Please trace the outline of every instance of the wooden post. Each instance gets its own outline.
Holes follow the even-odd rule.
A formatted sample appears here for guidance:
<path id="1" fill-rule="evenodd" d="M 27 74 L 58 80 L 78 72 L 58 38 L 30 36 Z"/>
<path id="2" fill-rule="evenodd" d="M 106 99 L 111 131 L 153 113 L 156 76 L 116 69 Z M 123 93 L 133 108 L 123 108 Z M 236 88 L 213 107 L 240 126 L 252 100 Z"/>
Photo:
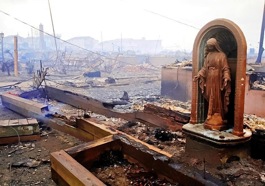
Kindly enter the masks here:
<path id="1" fill-rule="evenodd" d="M 18 74 L 18 56 L 17 41 L 17 36 L 14 36 L 14 74 L 17 78 Z"/>

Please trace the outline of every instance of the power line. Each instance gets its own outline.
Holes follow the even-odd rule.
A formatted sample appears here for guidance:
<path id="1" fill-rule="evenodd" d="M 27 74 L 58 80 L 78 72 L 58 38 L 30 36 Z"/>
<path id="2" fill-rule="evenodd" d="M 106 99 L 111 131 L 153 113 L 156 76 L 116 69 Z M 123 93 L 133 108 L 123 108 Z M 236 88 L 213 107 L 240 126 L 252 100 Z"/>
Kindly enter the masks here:
<path id="1" fill-rule="evenodd" d="M 145 9 L 144 8 L 145 11 L 159 16 L 170 20 L 178 23 L 189 27 L 193 28 L 197 30 L 198 30 L 200 29 L 196 27 L 186 23 L 176 20 L 172 18 L 166 16 L 152 11 Z"/>
<path id="2" fill-rule="evenodd" d="M 97 55 L 103 57 L 107 59 L 119 61 L 118 62 L 126 63 L 127 62 L 117 60 L 114 58 L 109 57 L 93 51 L 89 50 L 78 45 L 74 44 L 62 39 L 55 36 L 44 31 L 39 29 L 39 28 L 33 26 L 15 17 L 14 17 L 11 15 L 1 10 L 0 11 L 1 12 L 6 15 L 28 26 L 45 34 L 49 36 L 59 40 L 70 45 L 74 46 L 78 48 L 86 51 Z"/>

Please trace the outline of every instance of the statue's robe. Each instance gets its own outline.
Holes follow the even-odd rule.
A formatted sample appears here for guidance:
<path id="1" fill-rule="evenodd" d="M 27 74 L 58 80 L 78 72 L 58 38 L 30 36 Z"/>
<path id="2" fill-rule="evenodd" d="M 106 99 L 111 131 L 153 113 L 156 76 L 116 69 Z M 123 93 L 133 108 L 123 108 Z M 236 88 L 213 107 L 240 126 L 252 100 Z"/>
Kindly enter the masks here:
<path id="1" fill-rule="evenodd" d="M 230 70 L 230 69 L 227 62 L 227 58 L 225 54 L 224 53 L 219 51 L 214 51 L 216 52 L 209 52 L 205 58 L 204 61 L 204 65 L 198 74 L 200 78 L 200 80 L 199 85 L 205 98 L 208 102 L 208 116 L 210 116 L 217 113 L 221 115 L 224 120 L 224 114 L 227 113 L 228 109 L 229 101 L 229 97 L 231 90 L 230 81 L 231 83 Z M 226 87 L 224 84 L 224 80 L 228 79 Z"/>

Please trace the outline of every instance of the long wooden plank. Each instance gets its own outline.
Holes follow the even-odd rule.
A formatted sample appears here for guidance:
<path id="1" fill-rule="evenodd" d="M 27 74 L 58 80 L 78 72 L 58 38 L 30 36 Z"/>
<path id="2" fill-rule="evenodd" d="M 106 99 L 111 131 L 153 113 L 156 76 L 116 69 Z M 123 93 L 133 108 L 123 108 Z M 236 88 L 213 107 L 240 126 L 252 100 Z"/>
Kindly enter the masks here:
<path id="1" fill-rule="evenodd" d="M 121 150 L 120 140 L 113 140 L 112 136 L 107 136 L 107 137 L 83 144 L 69 149 L 64 150 L 70 155 L 77 161 L 81 164 L 87 166 L 85 167 L 90 167 L 94 161 L 95 160 L 99 157 L 99 155 L 106 151 L 113 150 Z"/>
<path id="2" fill-rule="evenodd" d="M 159 154 L 154 154 L 151 152 L 146 151 L 141 148 L 126 143 L 122 143 L 122 149 L 127 158 L 131 159 L 134 161 L 136 161 L 148 170 L 151 171 L 151 170 L 157 173 L 160 177 L 165 177 L 175 183 L 180 183 L 180 184 L 185 186 L 194 185 L 200 186 L 207 185 L 204 183 L 206 183 L 203 179 L 199 180 L 194 177 L 190 172 L 189 174 L 189 168 L 187 167 L 183 167 L 180 165 L 175 164 L 175 167 L 179 167 L 176 170 L 173 163 L 171 167 L 170 164 L 168 160 L 164 161 L 163 157 L 159 156 Z"/>
<path id="3" fill-rule="evenodd" d="M 69 91 L 66 91 L 67 87 L 63 87 L 66 89 L 63 89 L 58 87 L 46 86 L 46 91 L 49 97 L 51 98 L 73 106 L 77 108 L 80 108 L 85 110 L 89 110 L 96 113 L 101 114 L 107 117 L 111 117 L 120 118 L 124 119 L 128 121 L 135 121 L 133 120 L 144 122 L 149 125 L 158 126 L 164 128 L 175 130 L 181 130 L 182 126 L 182 124 L 176 122 L 174 123 L 169 120 L 169 119 L 161 117 L 151 113 L 144 112 L 122 113 L 116 112 L 106 107 L 105 108 L 103 103 L 95 99 Z"/>
<path id="4" fill-rule="evenodd" d="M 102 182 L 80 164 L 64 151 L 62 150 L 60 151 L 51 153 L 51 166 L 52 168 L 67 184 L 75 186 L 90 186 L 94 185 L 101 186 L 106 185 Z"/>
<path id="5" fill-rule="evenodd" d="M 73 106 L 77 108 L 80 108 L 86 110 L 90 110 L 90 111 L 110 117 L 122 118 L 126 117 L 126 120 L 133 120 L 134 118 L 133 114 L 126 114 L 115 112 L 105 107 L 103 103 L 97 100 L 87 96 L 78 94 L 70 91 L 66 91 L 67 87 L 63 87 L 66 89 L 63 89 L 58 87 L 46 86 L 45 88 L 48 95 L 51 98 Z"/>
<path id="6" fill-rule="evenodd" d="M 6 103 L 12 104 L 30 111 L 36 113 L 41 114 L 48 110 L 48 106 L 44 104 L 29 100 L 22 98 L 18 96 L 6 93 L 1 95 L 3 105 L 5 106 Z"/>
<path id="7" fill-rule="evenodd" d="M 163 128 L 170 129 L 174 131 L 179 130 L 181 130 L 183 125 L 181 124 L 172 123 L 169 119 L 160 117 L 160 116 L 151 113 L 141 112 L 136 112 L 135 114 L 135 118 L 138 120 L 147 122 L 153 125 L 153 126 L 157 126 Z"/>
<path id="8" fill-rule="evenodd" d="M 73 147 L 66 149 L 63 150 L 72 156 L 72 157 L 79 153 L 87 150 L 90 149 L 94 148 L 94 147 L 106 144 L 108 144 L 114 141 L 113 136 L 109 136 L 99 139 L 93 141 L 78 145 L 78 146 Z"/>
<path id="9" fill-rule="evenodd" d="M 91 121 L 82 119 L 77 119 L 76 122 L 76 127 L 85 131 L 93 135 L 94 137 L 94 139 L 98 139 L 111 135 L 116 133 L 108 129 L 104 125 L 100 125 Z"/>
<path id="10" fill-rule="evenodd" d="M 158 175 L 171 181 L 175 183 L 179 183 L 182 185 L 220 185 L 219 181 L 207 174 L 207 179 L 203 179 L 203 174 L 201 174 L 195 169 L 182 164 L 173 163 L 170 158 L 170 157 L 160 153 L 146 146 L 138 141 L 134 141 L 134 139 L 129 136 L 125 136 L 120 134 L 117 134 L 113 136 L 108 136 L 104 138 L 91 142 L 67 149 L 64 151 L 83 166 L 85 166 L 89 168 L 98 157 L 99 155 L 108 150 L 121 150 L 125 156 L 129 161 L 136 162 L 146 168 L 146 170 L 155 171 Z"/>
<path id="11" fill-rule="evenodd" d="M 90 141 L 95 139 L 95 136 L 81 129 L 76 128 L 67 124 L 61 120 L 48 118 L 44 115 L 47 114 L 48 108 L 47 106 L 39 103 L 16 96 L 10 94 L 4 94 L 3 96 L 2 94 L 2 99 L 3 105 L 12 110 L 18 113 L 27 117 L 35 118 L 53 128 L 61 131 L 64 132 L 84 141 Z M 28 122 L 33 123 L 33 119 L 29 119 Z"/>
<path id="12" fill-rule="evenodd" d="M 36 119 L 42 118 L 45 116 L 45 112 L 48 111 L 48 106 L 44 104 L 39 103 L 29 100 L 22 98 L 18 96 L 13 95 L 6 93 L 1 95 L 2 103 L 3 105 L 9 109 L 22 115 L 29 118 L 38 118 Z"/>
<path id="13" fill-rule="evenodd" d="M 142 145 L 147 147 L 149 149 L 156 152 L 166 156 L 170 158 L 173 156 L 173 155 L 156 147 L 147 143 L 144 142 L 138 139 L 123 132 L 119 131 L 118 130 L 118 134 L 114 136 L 116 137 L 120 135 L 126 136 L 126 138 L 127 138 L 138 143 L 142 144 Z"/>
<path id="14" fill-rule="evenodd" d="M 27 136 L 21 136 L 17 137 L 19 136 L 7 137 L 1 137 L 0 140 L 0 145 L 4 144 L 8 144 L 17 143 L 20 141 L 20 142 L 25 141 L 31 141 L 40 140 L 41 136 L 40 138 L 40 135 L 29 135 Z"/>
<path id="15" fill-rule="evenodd" d="M 72 126 L 67 124 L 64 122 L 60 120 L 56 119 L 43 118 L 42 121 L 47 124 L 47 126 L 73 136 L 83 141 L 91 141 L 95 139 L 95 135 L 94 137 L 91 133 L 89 133 L 83 130 Z"/>
<path id="16" fill-rule="evenodd" d="M 181 108 L 178 109 L 180 110 L 182 109 L 182 112 L 181 112 L 177 110 L 172 110 L 161 107 L 151 104 L 146 104 L 144 107 L 144 111 L 151 113 L 153 113 L 157 115 L 159 115 L 163 117 L 171 118 L 172 121 L 179 122 L 185 124 L 189 122 L 190 116 L 190 112 L 188 112 L 188 111 Z"/>

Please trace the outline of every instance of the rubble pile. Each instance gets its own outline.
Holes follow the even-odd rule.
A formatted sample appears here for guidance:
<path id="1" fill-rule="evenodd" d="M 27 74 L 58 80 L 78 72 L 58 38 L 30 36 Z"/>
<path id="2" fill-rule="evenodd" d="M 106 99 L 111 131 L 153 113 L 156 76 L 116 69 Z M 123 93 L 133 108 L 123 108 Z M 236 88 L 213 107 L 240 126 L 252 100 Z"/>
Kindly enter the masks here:
<path id="1" fill-rule="evenodd" d="M 175 111 L 176 111 L 189 114 L 190 112 L 191 107 L 191 103 L 189 102 L 182 102 L 177 100 L 173 100 L 165 98 L 160 97 L 155 99 L 157 100 L 155 101 L 153 101 L 152 104 L 159 107 L 170 110 Z M 134 103 L 132 107 L 133 110 L 143 111 L 145 105 L 150 103 L 150 101 L 146 101 L 142 100 L 141 102 L 139 101 Z"/>
<path id="2" fill-rule="evenodd" d="M 192 66 L 192 61 L 178 61 L 178 59 L 175 63 L 171 64 L 165 66 L 165 68 L 170 67 L 177 67 L 186 68 L 184 67 L 188 68 L 186 67 L 191 68 Z"/>
<path id="3" fill-rule="evenodd" d="M 262 118 L 255 115 L 251 115 L 245 114 L 244 117 L 244 124 L 253 131 L 255 131 L 257 129 L 261 130 L 265 130 L 265 118 Z"/>
<path id="4" fill-rule="evenodd" d="M 158 68 L 148 63 L 143 63 L 145 64 L 133 65 L 127 65 L 123 67 L 120 68 L 120 70 L 128 72 L 143 72 L 150 71 L 155 71 L 153 70 L 157 71 Z"/>
<path id="5" fill-rule="evenodd" d="M 157 127 L 148 126 L 140 122 L 128 122 L 121 125 L 120 125 L 117 129 L 130 135 L 138 139 L 151 145 L 153 145 L 160 149 L 161 149 L 169 153 L 179 155 L 183 152 L 184 152 L 184 147 L 186 142 L 183 133 L 180 131 L 173 132 L 169 130 L 167 130 Z M 175 150 L 178 149 L 178 151 Z"/>
<path id="6" fill-rule="evenodd" d="M 159 179 L 157 175 L 154 172 L 145 170 L 144 168 L 136 164 L 133 164 L 127 161 L 123 156 L 122 152 L 120 151 L 107 151 L 100 155 L 100 156 L 97 161 L 94 162 L 90 171 L 97 177 L 107 185 L 117 186 L 124 185 L 130 185 L 134 186 L 143 185 L 164 185 L 171 186 L 172 184 L 165 180 Z"/>
<path id="7" fill-rule="evenodd" d="M 253 82 L 252 87 L 254 89 L 261 90 L 265 90 L 265 79 L 262 81 L 257 81 Z"/>

